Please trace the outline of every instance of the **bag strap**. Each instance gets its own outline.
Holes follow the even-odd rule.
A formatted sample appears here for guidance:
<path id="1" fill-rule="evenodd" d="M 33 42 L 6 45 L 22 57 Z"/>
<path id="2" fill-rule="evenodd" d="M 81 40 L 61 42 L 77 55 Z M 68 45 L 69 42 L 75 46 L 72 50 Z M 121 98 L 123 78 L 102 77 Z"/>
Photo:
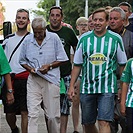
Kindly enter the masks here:
<path id="1" fill-rule="evenodd" d="M 15 52 L 18 48 L 24 39 L 30 32 L 27 32 L 25 36 L 22 38 L 18 44 L 14 49 L 9 59 L 9 64 L 11 60 L 11 59 Z"/>

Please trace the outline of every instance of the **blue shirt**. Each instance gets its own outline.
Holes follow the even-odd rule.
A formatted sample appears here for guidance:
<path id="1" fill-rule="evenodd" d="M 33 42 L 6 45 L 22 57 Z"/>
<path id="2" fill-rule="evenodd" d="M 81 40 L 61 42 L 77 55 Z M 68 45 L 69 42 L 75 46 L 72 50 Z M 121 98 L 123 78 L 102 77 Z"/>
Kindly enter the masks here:
<path id="1" fill-rule="evenodd" d="M 57 34 L 49 32 L 46 29 L 46 36 L 43 41 L 41 45 L 40 44 L 39 46 L 34 37 L 34 35 L 32 35 L 25 41 L 24 42 L 21 50 L 20 57 L 20 64 L 26 64 L 37 69 L 41 67 L 43 65 L 49 64 L 55 61 L 67 61 L 68 59 L 67 55 L 66 54 L 61 41 Z M 48 71 L 48 73 L 43 75 L 38 70 L 37 73 L 39 75 L 50 82 L 55 84 L 58 85 L 59 85 L 60 81 L 60 72 L 59 67 L 53 69 Z"/>

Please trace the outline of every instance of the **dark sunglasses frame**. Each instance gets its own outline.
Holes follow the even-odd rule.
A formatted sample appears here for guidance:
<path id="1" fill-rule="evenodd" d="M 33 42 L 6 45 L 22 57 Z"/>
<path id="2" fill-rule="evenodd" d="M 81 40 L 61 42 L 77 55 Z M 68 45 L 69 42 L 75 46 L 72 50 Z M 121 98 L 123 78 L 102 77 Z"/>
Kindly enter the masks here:
<path id="1" fill-rule="evenodd" d="M 51 12 L 51 10 L 55 9 L 59 9 L 61 12 L 62 17 L 63 16 L 63 12 L 61 7 L 59 6 L 52 6 L 50 9 L 49 16 Z"/>

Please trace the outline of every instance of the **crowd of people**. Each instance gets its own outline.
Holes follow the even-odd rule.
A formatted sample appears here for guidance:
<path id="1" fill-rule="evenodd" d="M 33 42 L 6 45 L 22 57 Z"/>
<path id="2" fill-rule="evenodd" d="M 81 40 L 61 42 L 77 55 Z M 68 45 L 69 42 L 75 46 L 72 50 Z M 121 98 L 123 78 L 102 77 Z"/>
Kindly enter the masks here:
<path id="1" fill-rule="evenodd" d="M 126 2 L 122 2 L 116 7 L 109 6 L 97 9 L 87 18 L 82 16 L 78 18 L 75 23 L 75 26 L 79 33 L 80 34 L 76 35 L 71 25 L 63 22 L 63 12 L 61 7 L 57 6 L 51 7 L 49 13 L 49 22 L 48 26 L 45 19 L 39 16 L 34 18 L 31 23 L 33 33 L 27 32 L 27 27 L 30 22 L 29 11 L 25 9 L 18 9 L 17 11 L 15 20 L 17 28 L 16 32 L 7 36 L 0 47 L 1 54 L 0 59 L 0 74 L 5 78 L 5 83 L 1 91 L 2 99 L 6 120 L 11 130 L 11 133 L 20 133 L 20 129 L 16 123 L 17 119 L 16 115 L 21 115 L 21 133 L 38 133 L 38 127 L 39 109 L 43 108 L 48 133 L 67 133 L 67 127 L 69 115 L 72 115 L 73 127 L 73 133 L 79 133 L 79 124 L 82 124 L 82 133 L 118 133 L 118 124 L 120 124 L 123 133 L 133 133 L 133 23 L 129 19 L 132 12 L 132 8 L 130 4 Z M 98 123 L 98 127 L 96 127 L 96 122 Z"/>

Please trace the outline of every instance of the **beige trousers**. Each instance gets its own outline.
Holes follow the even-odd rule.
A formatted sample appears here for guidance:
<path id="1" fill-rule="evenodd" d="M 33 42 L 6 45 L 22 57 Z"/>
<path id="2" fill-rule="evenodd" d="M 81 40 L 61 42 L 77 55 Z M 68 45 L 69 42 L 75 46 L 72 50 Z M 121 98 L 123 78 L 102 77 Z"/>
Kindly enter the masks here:
<path id="1" fill-rule="evenodd" d="M 40 105 L 42 102 L 43 101 L 44 110 L 44 114 L 48 120 L 48 127 L 49 133 L 59 133 L 60 131 L 60 92 L 60 88 L 57 86 L 53 84 L 38 76 L 34 76 L 30 74 L 28 78 L 27 85 L 27 98 L 28 116 L 28 133 L 38 133 L 38 119 L 40 111 Z"/>

